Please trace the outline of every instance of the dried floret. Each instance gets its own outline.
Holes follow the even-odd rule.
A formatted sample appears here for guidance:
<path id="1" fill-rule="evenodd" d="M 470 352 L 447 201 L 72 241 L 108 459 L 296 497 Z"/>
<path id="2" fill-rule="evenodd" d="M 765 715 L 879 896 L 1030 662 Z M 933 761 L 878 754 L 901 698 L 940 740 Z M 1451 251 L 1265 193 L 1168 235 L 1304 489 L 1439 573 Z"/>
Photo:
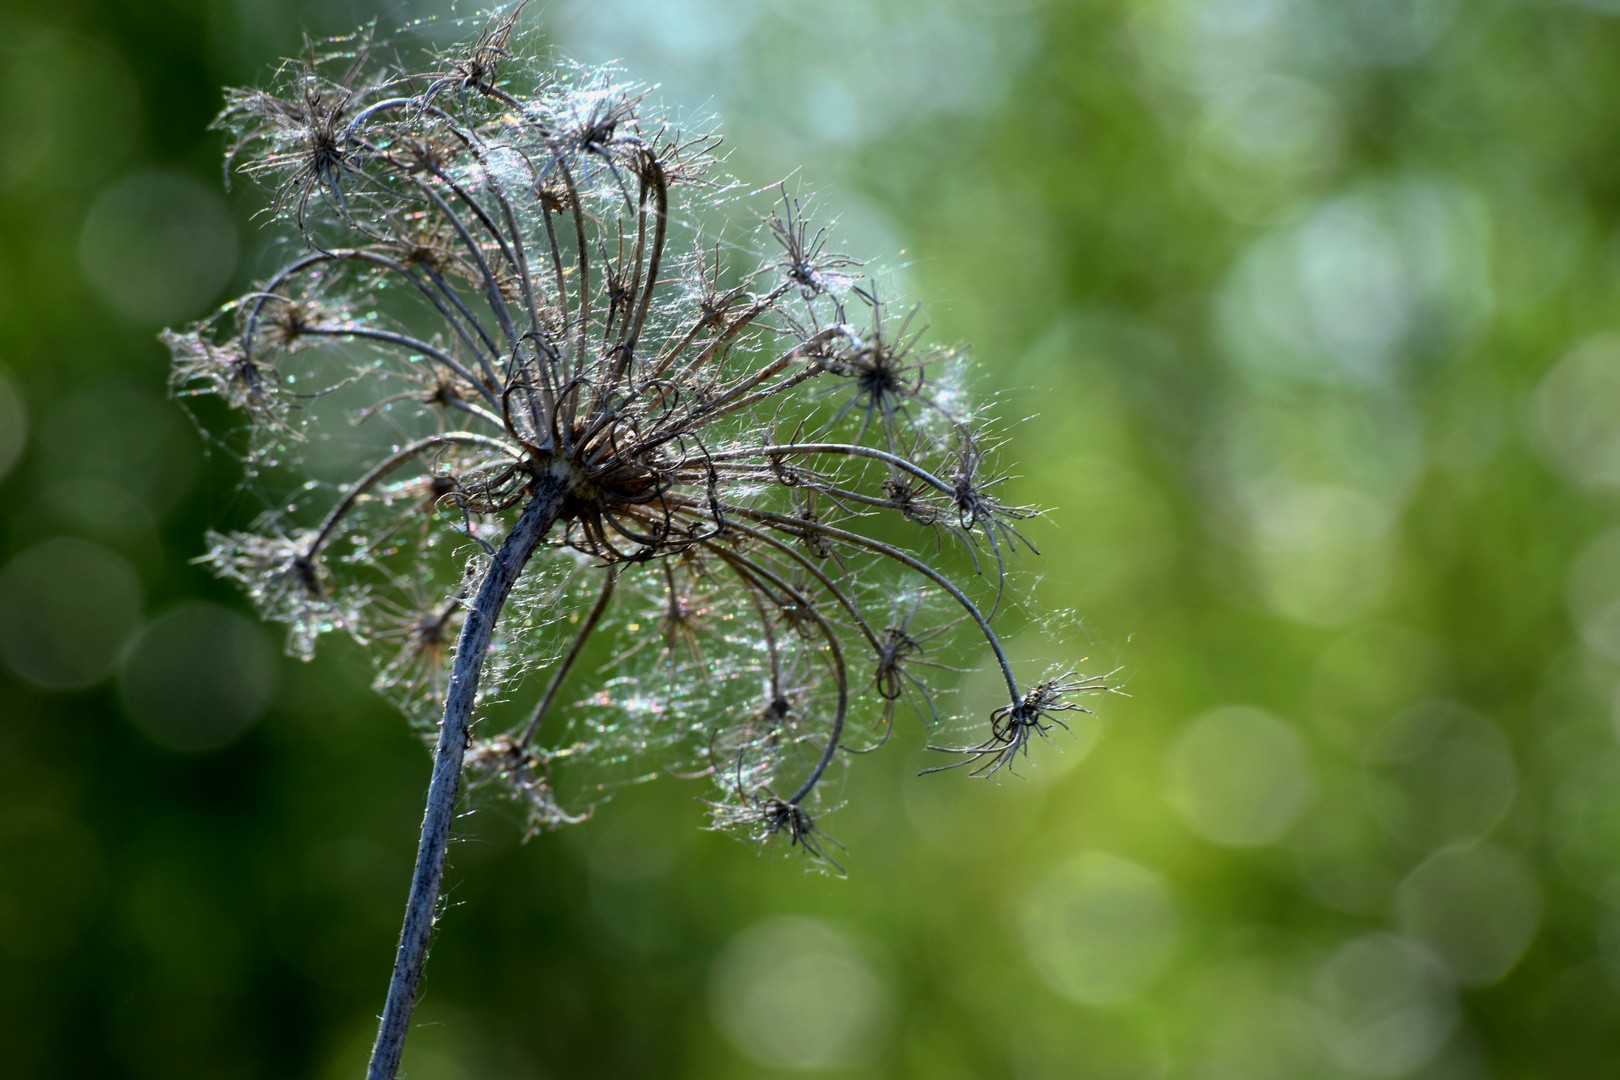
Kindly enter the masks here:
<path id="1" fill-rule="evenodd" d="M 233 338 L 215 342 L 205 336 L 205 326 L 182 333 L 166 331 L 159 338 L 170 350 L 173 360 L 170 376 L 170 389 L 178 395 L 216 394 L 232 407 L 266 415 L 284 406 L 279 394 L 279 376 L 273 366 L 253 357 Z"/>
<path id="2" fill-rule="evenodd" d="M 929 774 L 972 764 L 971 774 L 991 778 L 1004 768 L 1010 769 L 1020 754 L 1027 758 L 1029 741 L 1033 736 L 1048 737 L 1054 726 L 1070 730 L 1058 714 L 1066 712 L 1091 713 L 1073 699 L 1077 696 L 1101 692 L 1109 688 L 1105 678 L 1086 678 L 1071 672 L 1061 676 L 1049 677 L 1029 687 L 1017 701 L 992 712 L 990 737 L 980 744 L 966 747 L 929 746 L 930 750 L 963 756 L 958 762 L 924 770 Z"/>

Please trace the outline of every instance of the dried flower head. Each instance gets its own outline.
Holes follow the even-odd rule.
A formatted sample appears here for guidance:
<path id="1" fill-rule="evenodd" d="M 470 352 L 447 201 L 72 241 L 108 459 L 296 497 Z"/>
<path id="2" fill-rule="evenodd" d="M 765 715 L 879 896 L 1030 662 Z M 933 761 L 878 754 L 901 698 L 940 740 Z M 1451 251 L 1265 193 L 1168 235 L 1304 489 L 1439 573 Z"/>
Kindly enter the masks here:
<path id="1" fill-rule="evenodd" d="M 290 625 L 289 649 L 307 658 L 322 634 L 342 630 L 375 652 L 378 683 L 436 738 L 423 847 L 372 1075 L 392 1076 L 431 920 L 451 814 L 461 781 L 505 789 L 523 805 L 529 832 L 584 819 L 594 801 L 647 763 L 711 778 L 715 823 L 764 840 L 779 835 L 829 866 L 828 839 L 816 825 L 823 784 L 855 747 L 845 740 L 853 716 L 867 712 L 886 734 L 901 699 L 938 718 L 925 670 L 942 671 L 947 629 L 970 629 L 1005 676 L 1009 704 L 990 717 L 990 740 L 960 752 L 992 776 L 1094 681 L 1064 678 L 1021 691 L 976 593 L 1000 601 L 1002 556 L 1031 510 L 1000 503 L 974 415 L 954 405 L 957 354 L 924 348 L 912 314 L 894 321 L 876 286 L 784 189 L 760 219 L 758 249 L 716 239 L 716 208 L 747 201 L 716 169 L 718 139 L 706 126 L 683 127 L 613 71 L 553 68 L 530 59 L 511 11 L 422 70 L 386 61 L 370 33 L 306 48 L 268 90 L 231 90 L 216 125 L 228 134 L 227 163 L 274 188 L 269 210 L 290 241 L 283 267 L 208 321 L 168 335 L 177 393 L 215 393 L 245 414 L 241 456 L 269 510 L 247 530 L 211 535 L 206 564 L 243 586 L 263 615 Z M 959 583 L 896 539 L 912 532 L 933 548 L 945 534 L 994 550 L 996 568 Z M 578 661 L 603 634 L 601 679 L 569 704 Z M 498 731 L 487 706 L 531 694 L 534 705 Z"/>

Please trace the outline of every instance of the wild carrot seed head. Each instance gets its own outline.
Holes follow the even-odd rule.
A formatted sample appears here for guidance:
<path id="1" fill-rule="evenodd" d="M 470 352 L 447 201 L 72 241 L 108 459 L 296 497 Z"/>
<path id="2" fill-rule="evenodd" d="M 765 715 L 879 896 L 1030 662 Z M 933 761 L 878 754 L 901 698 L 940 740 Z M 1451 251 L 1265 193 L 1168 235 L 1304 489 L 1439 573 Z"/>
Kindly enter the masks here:
<path id="1" fill-rule="evenodd" d="M 1009 704 L 993 717 L 988 743 L 953 751 L 992 775 L 1093 681 L 1053 679 L 1021 692 L 990 626 L 1004 558 L 1032 511 L 997 500 L 984 439 L 957 391 L 958 353 L 924 347 L 914 311 L 896 319 L 876 285 L 787 190 L 772 190 L 752 246 L 729 240 L 716 219 L 749 199 L 718 170 L 719 139 L 708 123 L 683 125 L 617 72 L 540 63 L 511 15 L 497 16 L 466 46 L 411 64 L 366 34 L 316 45 L 283 66 L 271 90 L 231 90 L 216 125 L 227 133 L 227 165 L 272 188 L 268 213 L 287 239 L 282 267 L 209 320 L 167 335 L 177 394 L 217 394 L 245 416 L 240 457 L 266 509 L 247 529 L 213 534 L 204 563 L 243 586 L 263 615 L 289 624 L 289 650 L 307 658 L 323 633 L 344 631 L 377 656 L 377 686 L 426 727 L 442 709 L 455 635 L 493 546 L 541 478 L 561 484 L 561 516 L 507 602 L 479 684 L 485 707 L 521 694 L 539 703 L 506 731 L 486 717 L 466 758 L 474 783 L 500 786 L 527 805 L 530 830 L 576 821 L 615 784 L 662 762 L 714 779 L 715 822 L 763 839 L 778 835 L 831 862 L 815 817 L 819 786 L 873 726 L 886 731 L 902 698 L 932 721 L 938 689 L 923 678 L 946 629 L 973 632 L 1006 677 Z M 995 551 L 995 565 L 959 583 L 927 562 L 941 534 Z M 533 673 L 569 669 L 597 631 L 614 639 L 583 669 L 543 691 Z M 916 598 L 901 621 L 884 621 L 900 594 Z"/>

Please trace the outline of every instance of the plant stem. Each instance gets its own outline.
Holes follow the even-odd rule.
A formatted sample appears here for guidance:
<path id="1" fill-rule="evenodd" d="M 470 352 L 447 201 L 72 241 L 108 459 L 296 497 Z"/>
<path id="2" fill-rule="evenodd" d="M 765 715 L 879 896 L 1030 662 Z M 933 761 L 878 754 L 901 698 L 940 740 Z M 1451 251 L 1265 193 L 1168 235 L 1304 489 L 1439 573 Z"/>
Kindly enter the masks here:
<path id="1" fill-rule="evenodd" d="M 497 619 L 527 561 L 552 526 L 562 506 L 566 482 L 564 476 L 546 472 L 536 482 L 521 515 L 494 556 L 471 603 L 459 639 L 451 671 L 445 711 L 437 743 L 416 861 L 399 944 L 388 992 L 368 1070 L 368 1080 L 395 1080 L 431 935 L 448 840 L 479 680 Z"/>

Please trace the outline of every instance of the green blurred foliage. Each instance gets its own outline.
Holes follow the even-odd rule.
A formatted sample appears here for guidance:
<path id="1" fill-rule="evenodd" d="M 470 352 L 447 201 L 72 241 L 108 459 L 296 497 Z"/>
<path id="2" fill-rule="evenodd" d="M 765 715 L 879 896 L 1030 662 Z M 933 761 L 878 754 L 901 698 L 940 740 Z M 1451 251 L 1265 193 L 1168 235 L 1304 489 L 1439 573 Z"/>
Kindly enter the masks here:
<path id="1" fill-rule="evenodd" d="M 627 791 L 584 826 L 529 842 L 498 804 L 463 817 L 407 1069 L 413 1078 L 584 1076 L 1249 1077 L 1607 1075 L 1620 1049 L 1620 534 L 1612 533 L 1620 472 L 1620 7 L 1607 0 L 1136 0 L 838 3 L 614 0 L 535 9 L 560 46 L 592 63 L 619 56 L 670 99 L 723 115 L 737 176 L 764 184 L 794 170 L 851 239 L 926 302 L 934 340 L 974 342 L 981 393 L 997 397 L 1020 499 L 1052 508 L 1018 574 L 1043 607 L 1079 613 L 1094 666 L 1120 665 L 1125 693 L 1001 785 L 912 775 L 926 760 L 918 724 L 851 770 L 846 806 L 825 824 L 849 849 L 850 879 L 832 880 L 708 833 L 690 787 L 671 777 Z M 192 564 L 204 529 L 250 512 L 227 457 L 210 454 L 163 392 L 166 359 L 153 334 L 263 273 L 270 250 L 250 217 L 263 193 L 222 194 L 212 118 L 222 83 L 254 82 L 299 36 L 434 14 L 411 6 L 12 0 L 0 13 L 0 721 L 0 1072 L 9 1077 L 332 1077 L 360 1075 L 391 957 L 429 762 L 419 741 L 368 689 L 359 657 L 333 647 L 308 666 L 281 660 L 234 615 L 240 600 Z M 1011 642 L 1023 659 L 1080 659 L 1029 630 Z M 214 675 L 166 698 L 163 680 L 196 655 Z"/>

